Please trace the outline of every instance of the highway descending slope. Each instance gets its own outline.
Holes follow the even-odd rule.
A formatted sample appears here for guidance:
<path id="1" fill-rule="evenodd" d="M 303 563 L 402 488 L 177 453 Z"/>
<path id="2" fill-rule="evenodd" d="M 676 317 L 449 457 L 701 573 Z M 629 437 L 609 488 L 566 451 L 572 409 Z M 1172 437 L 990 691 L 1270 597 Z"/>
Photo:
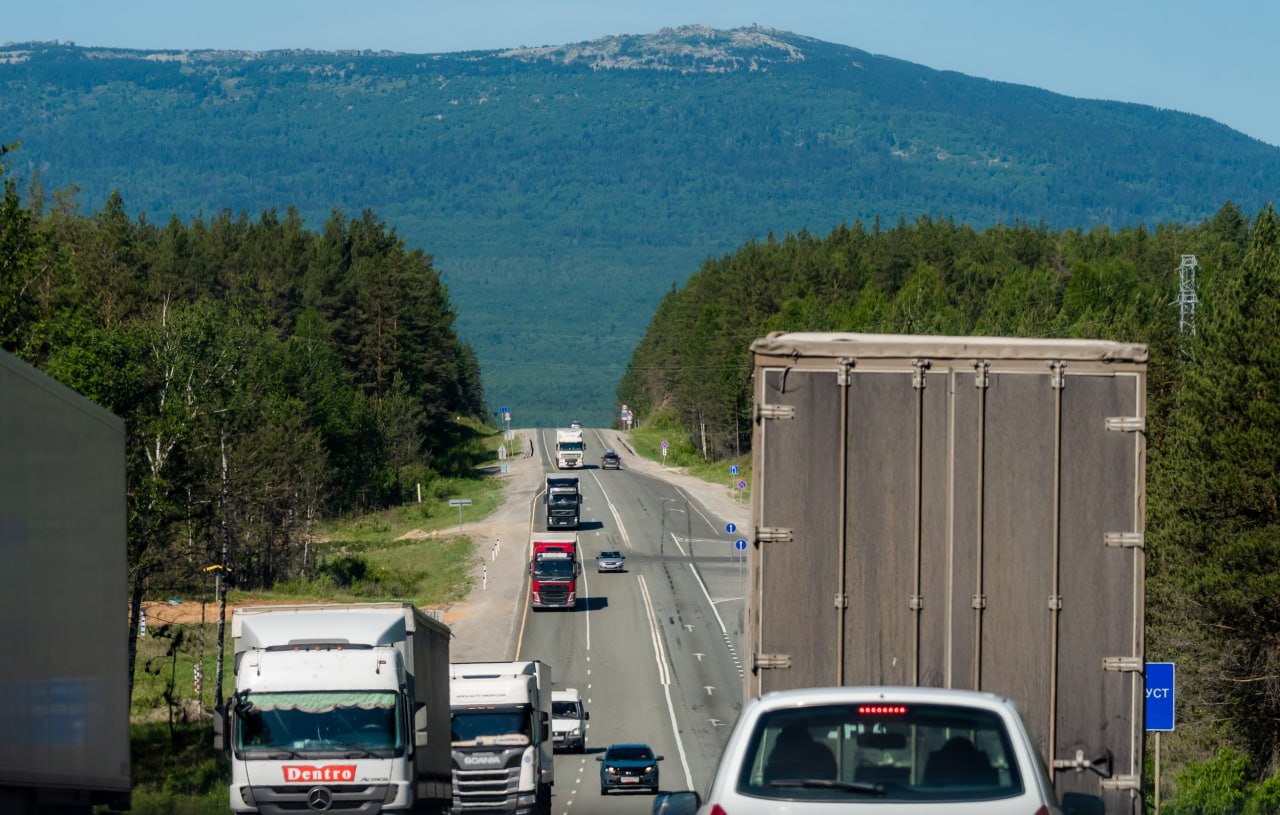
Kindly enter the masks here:
<path id="1" fill-rule="evenodd" d="M 705 788 L 742 701 L 743 616 L 746 569 L 723 522 L 668 482 L 629 468 L 604 471 L 597 466 L 607 440 L 597 431 L 585 431 L 587 466 L 576 471 L 583 496 L 580 542 L 584 564 L 577 610 L 533 610 L 528 607 L 526 581 L 519 611 L 516 659 L 539 659 L 550 665 L 555 688 L 578 687 L 590 714 L 585 754 L 557 754 L 554 813 L 650 812 L 653 798 L 643 793 L 600 795 L 598 757 L 610 743 L 645 742 L 666 759 L 660 765 L 662 790 Z M 603 549 L 618 549 L 627 557 L 625 573 L 596 573 L 595 556 Z M 555 430 L 541 430 L 538 443 L 546 472 L 554 471 Z M 532 515 L 535 530 L 545 529 L 545 511 L 535 502 Z"/>

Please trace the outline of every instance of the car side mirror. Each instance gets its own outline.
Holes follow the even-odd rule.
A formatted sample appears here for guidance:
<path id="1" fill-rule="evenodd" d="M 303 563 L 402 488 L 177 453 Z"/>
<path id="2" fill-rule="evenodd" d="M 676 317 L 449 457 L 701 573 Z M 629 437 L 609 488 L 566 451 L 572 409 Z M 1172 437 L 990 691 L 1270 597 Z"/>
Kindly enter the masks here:
<path id="1" fill-rule="evenodd" d="M 657 761 L 662 761 L 664 760 L 664 756 L 662 755 L 657 755 L 654 760 Z"/>
<path id="2" fill-rule="evenodd" d="M 426 703 L 416 703 L 414 715 L 414 741 L 415 747 L 422 747 L 428 745 L 428 715 Z"/>
<path id="3" fill-rule="evenodd" d="M 227 713 L 226 709 L 222 706 L 216 707 L 212 718 L 213 746 L 216 752 L 226 752 L 228 747 L 228 742 L 226 737 L 228 728 Z"/>
<path id="4" fill-rule="evenodd" d="M 694 815 L 702 803 L 700 796 L 696 791 L 680 791 L 679 792 L 661 793 L 654 801 L 652 811 L 653 815 Z"/>
<path id="5" fill-rule="evenodd" d="M 603 757 L 601 756 L 596 756 L 595 759 L 598 762 L 603 762 Z"/>
<path id="6" fill-rule="evenodd" d="M 582 717 L 583 720 L 589 720 L 590 718 L 590 712 L 588 711 L 584 711 Z"/>

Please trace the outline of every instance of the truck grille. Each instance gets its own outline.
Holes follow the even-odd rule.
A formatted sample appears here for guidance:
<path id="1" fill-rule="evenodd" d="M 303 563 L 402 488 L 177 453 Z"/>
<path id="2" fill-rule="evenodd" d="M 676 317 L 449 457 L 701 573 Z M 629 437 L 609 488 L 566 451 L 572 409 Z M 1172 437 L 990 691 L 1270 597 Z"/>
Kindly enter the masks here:
<path id="1" fill-rule="evenodd" d="M 568 601 L 569 589 L 567 585 L 561 584 L 541 584 L 539 590 L 543 605 L 567 605 Z"/>
<path id="2" fill-rule="evenodd" d="M 470 811 L 514 809 L 516 796 L 518 789 L 520 767 L 507 769 L 485 770 L 468 770 L 454 769 L 453 774 L 455 809 L 459 808 Z"/>
<path id="3" fill-rule="evenodd" d="M 375 815 L 380 812 L 387 795 L 387 787 L 378 785 L 291 785 L 271 787 L 255 787 L 253 792 L 260 815 L 287 815 L 291 813 L 314 813 L 314 809 L 309 805 L 309 794 L 318 786 L 324 786 L 331 795 L 331 803 L 327 811 L 333 813 L 346 813 L 350 815 Z"/>

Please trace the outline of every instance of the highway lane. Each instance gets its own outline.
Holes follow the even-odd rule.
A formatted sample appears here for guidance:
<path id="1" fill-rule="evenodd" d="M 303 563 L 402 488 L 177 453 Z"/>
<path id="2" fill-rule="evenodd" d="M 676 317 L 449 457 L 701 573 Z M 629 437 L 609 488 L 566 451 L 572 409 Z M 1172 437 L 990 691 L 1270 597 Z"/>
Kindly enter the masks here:
<path id="1" fill-rule="evenodd" d="M 540 659 L 550 664 L 555 687 L 577 687 L 591 712 L 585 755 L 557 755 L 555 813 L 649 812 L 653 801 L 649 795 L 615 794 L 601 801 L 596 758 L 610 742 L 646 741 L 666 759 L 660 764 L 662 789 L 702 789 L 708 781 L 741 703 L 742 567 L 733 556 L 732 539 L 700 505 L 664 481 L 628 469 L 603 471 L 596 466 L 603 448 L 599 435 L 587 430 L 587 467 L 576 471 L 584 497 L 579 535 L 584 561 L 578 610 L 532 612 L 525 601 L 517 657 Z M 627 572 L 596 574 L 593 560 L 599 551 L 612 548 L 625 552 Z M 554 471 L 554 431 L 540 431 L 546 471 Z M 544 529 L 544 509 L 535 506 L 535 528 Z"/>

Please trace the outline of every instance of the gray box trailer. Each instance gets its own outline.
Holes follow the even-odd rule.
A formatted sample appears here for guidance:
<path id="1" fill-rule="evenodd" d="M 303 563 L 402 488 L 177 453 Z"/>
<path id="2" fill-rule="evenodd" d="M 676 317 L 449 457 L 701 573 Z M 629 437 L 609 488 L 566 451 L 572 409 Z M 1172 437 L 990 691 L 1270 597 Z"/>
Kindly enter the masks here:
<path id="1" fill-rule="evenodd" d="M 977 689 L 1005 695 L 1017 703 L 1060 793 L 1077 792 L 1102 796 L 1108 813 L 1139 811 L 1144 742 L 1144 522 L 1146 346 L 1102 341 L 838 334 L 776 333 L 753 343 L 755 391 L 753 529 L 748 600 L 748 697 L 779 689 L 838 685 L 903 685 Z"/>
<path id="2" fill-rule="evenodd" d="M 0 618 L 7 657 L 0 661 L 0 813 L 29 813 L 60 806 L 59 812 L 88 812 L 93 803 L 127 809 L 131 789 L 127 644 L 127 531 L 124 421 L 12 356 L 0 350 Z"/>

